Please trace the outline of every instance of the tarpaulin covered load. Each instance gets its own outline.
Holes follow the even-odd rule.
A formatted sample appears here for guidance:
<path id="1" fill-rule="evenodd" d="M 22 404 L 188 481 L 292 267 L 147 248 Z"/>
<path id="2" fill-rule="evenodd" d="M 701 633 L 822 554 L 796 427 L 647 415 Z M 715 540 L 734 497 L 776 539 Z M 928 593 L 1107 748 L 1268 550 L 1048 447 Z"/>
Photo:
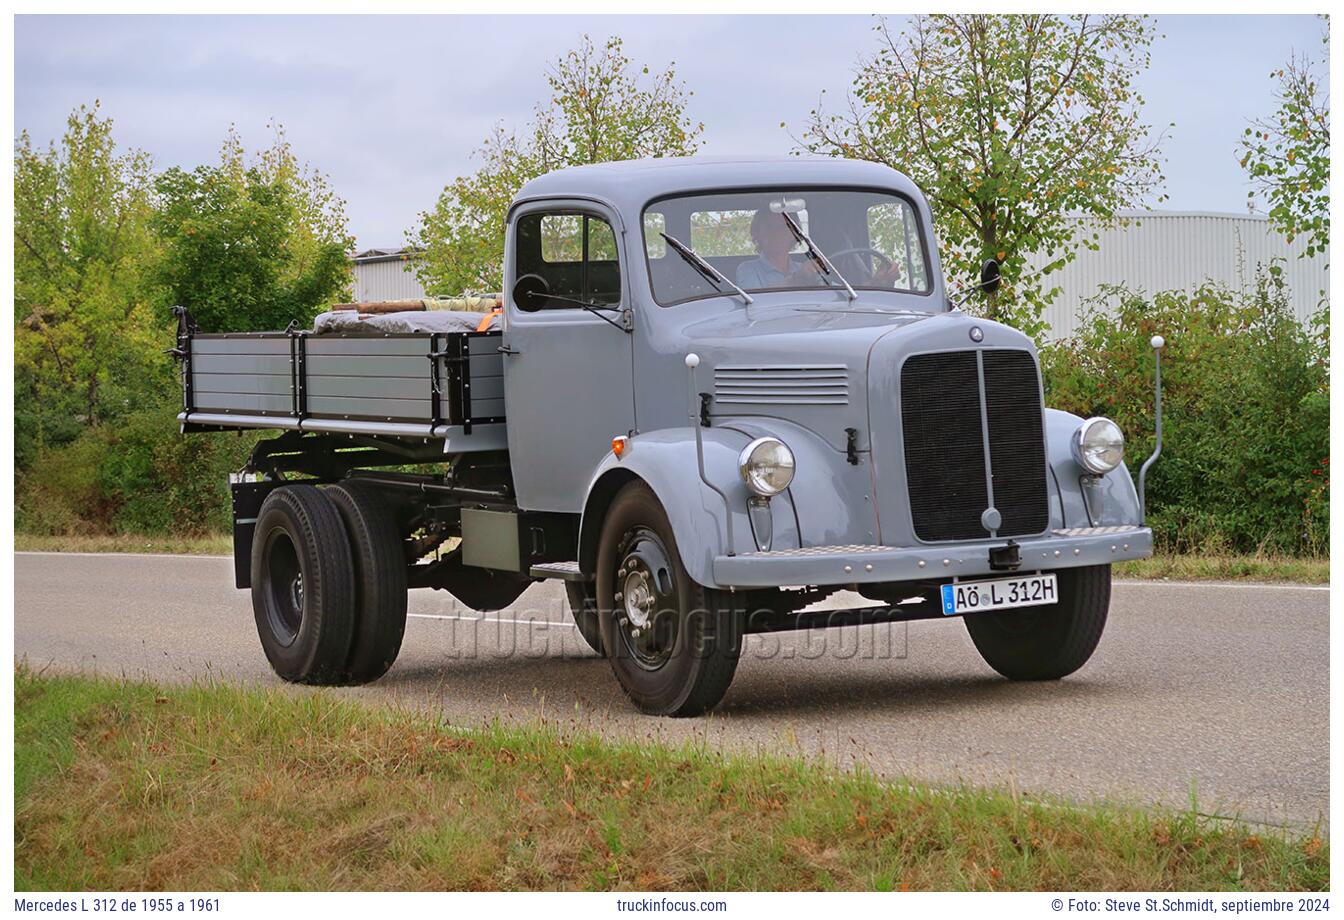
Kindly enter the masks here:
<path id="1" fill-rule="evenodd" d="M 499 314 L 462 311 L 409 311 L 375 314 L 364 314 L 348 310 L 336 310 L 319 314 L 314 320 L 314 331 L 319 334 L 328 333 L 372 332 L 396 334 L 409 333 L 454 333 L 499 330 Z"/>

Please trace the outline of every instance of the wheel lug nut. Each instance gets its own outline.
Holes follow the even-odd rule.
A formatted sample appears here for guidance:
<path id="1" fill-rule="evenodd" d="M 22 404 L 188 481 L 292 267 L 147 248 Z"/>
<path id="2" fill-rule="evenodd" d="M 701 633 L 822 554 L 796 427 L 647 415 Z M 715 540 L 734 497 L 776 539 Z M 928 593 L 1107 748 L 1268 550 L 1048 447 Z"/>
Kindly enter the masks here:
<path id="1" fill-rule="evenodd" d="M 633 638 L 639 638 L 641 634 L 641 629 L 637 627 L 632 629 L 631 633 Z"/>
<path id="2" fill-rule="evenodd" d="M 619 602 L 623 600 L 623 592 L 617 591 L 613 596 L 615 601 Z"/>

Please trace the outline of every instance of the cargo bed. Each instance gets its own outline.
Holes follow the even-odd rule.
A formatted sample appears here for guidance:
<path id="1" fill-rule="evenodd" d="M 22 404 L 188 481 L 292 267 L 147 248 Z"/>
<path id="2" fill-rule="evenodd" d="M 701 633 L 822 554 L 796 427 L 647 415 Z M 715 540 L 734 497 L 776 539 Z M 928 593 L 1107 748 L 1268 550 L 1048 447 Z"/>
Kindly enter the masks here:
<path id="1" fill-rule="evenodd" d="M 182 363 L 183 410 L 178 416 L 183 432 L 246 428 L 443 440 L 445 452 L 506 449 L 500 331 L 427 333 L 350 333 L 316 334 L 306 331 L 263 333 L 202 334 L 187 319 L 182 324 L 175 353 Z"/>

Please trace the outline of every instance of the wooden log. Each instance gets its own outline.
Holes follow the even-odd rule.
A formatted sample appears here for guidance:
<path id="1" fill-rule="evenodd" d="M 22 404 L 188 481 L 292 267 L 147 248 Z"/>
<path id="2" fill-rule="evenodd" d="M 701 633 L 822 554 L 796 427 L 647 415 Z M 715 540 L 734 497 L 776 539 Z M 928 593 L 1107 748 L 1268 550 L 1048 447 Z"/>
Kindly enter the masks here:
<path id="1" fill-rule="evenodd" d="M 426 310 L 425 300 L 406 300 L 334 304 L 331 309 L 342 311 L 356 311 L 367 314 L 377 314 Z"/>
<path id="2" fill-rule="evenodd" d="M 492 295 L 468 296 L 452 298 L 436 298 L 333 304 L 331 309 L 338 311 L 357 311 L 364 315 L 403 312 L 421 312 L 429 310 L 441 310 L 475 312 L 486 312 L 502 306 L 502 298 Z"/>

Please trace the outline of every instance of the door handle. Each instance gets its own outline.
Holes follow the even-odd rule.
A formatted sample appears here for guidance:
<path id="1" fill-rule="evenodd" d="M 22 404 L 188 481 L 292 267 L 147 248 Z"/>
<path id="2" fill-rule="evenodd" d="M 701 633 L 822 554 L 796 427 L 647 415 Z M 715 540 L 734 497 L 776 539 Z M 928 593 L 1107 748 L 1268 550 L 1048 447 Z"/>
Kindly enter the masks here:
<path id="1" fill-rule="evenodd" d="M 497 352 L 503 355 L 520 355 L 523 353 L 506 346 L 502 345 L 497 347 Z"/>

